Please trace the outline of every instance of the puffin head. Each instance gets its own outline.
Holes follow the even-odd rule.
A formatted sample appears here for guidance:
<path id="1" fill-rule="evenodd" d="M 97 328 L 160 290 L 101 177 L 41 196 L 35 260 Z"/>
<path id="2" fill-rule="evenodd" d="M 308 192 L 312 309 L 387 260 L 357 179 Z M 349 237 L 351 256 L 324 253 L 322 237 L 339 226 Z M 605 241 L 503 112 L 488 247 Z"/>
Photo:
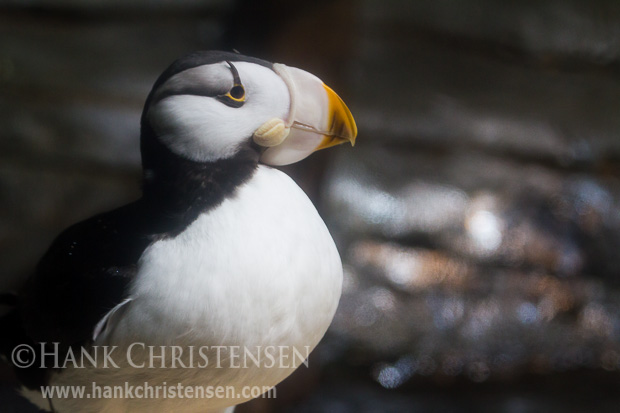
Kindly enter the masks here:
<path id="1" fill-rule="evenodd" d="M 270 165 L 284 165 L 296 162 L 318 150 L 346 142 L 354 144 L 357 130 L 353 117 L 343 101 L 317 77 L 303 70 L 233 53 L 211 51 L 194 53 L 175 61 L 157 80 L 146 102 L 142 117 L 143 141 L 145 133 L 153 137 L 175 155 L 191 161 L 202 163 L 230 159 L 250 148 L 257 153 L 259 162 Z"/>

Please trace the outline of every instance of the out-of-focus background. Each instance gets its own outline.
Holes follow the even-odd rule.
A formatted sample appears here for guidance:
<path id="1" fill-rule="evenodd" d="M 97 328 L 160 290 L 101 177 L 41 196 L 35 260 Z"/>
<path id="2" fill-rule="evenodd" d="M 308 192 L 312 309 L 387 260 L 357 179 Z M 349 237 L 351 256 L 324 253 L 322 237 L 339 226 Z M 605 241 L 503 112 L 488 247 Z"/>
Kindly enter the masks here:
<path id="1" fill-rule="evenodd" d="M 0 6 L 0 289 L 17 288 L 57 233 L 70 224 L 139 197 L 139 116 L 146 96 L 159 73 L 174 59 L 195 49 L 236 49 L 246 54 L 303 68 L 321 77 L 349 104 L 359 127 L 358 145 L 321 152 L 287 170 L 313 198 L 337 241 L 345 266 L 344 292 L 334 324 L 308 364 L 277 388 L 277 399 L 259 399 L 239 408 L 238 412 L 537 412 L 620 411 L 620 3 L 613 0 L 462 0 L 267 1 L 237 0 L 4 0 Z M 27 412 L 4 385 L 0 391 L 2 411 Z"/>

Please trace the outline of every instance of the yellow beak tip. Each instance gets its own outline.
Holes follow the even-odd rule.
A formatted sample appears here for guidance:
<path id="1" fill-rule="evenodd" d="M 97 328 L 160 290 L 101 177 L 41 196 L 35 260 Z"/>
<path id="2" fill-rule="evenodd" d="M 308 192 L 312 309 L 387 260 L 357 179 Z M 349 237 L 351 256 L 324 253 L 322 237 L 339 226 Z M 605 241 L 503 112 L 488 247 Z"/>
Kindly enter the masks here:
<path id="1" fill-rule="evenodd" d="M 324 84 L 324 87 L 327 93 L 329 102 L 329 110 L 331 119 L 330 123 L 331 127 L 327 134 L 339 139 L 330 138 L 330 145 L 320 145 L 324 148 L 349 141 L 353 147 L 357 136 L 357 126 L 353 117 L 350 111 L 342 99 L 330 88 Z"/>

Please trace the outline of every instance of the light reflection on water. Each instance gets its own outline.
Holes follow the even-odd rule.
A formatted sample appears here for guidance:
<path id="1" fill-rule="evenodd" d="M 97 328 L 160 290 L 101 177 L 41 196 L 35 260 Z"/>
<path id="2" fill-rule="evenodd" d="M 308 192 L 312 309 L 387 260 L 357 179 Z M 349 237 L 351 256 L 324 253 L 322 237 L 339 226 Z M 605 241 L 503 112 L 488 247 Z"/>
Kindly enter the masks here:
<path id="1" fill-rule="evenodd" d="M 614 193 L 599 183 L 576 175 L 564 183 L 550 175 L 536 182 L 542 188 L 548 185 L 550 197 L 528 187 L 529 173 L 539 176 L 537 169 L 513 172 L 526 174 L 506 188 L 461 188 L 456 176 L 425 174 L 432 169 L 416 172 L 418 164 L 400 163 L 376 150 L 372 154 L 342 155 L 336 168 L 328 172 L 328 183 L 324 198 L 346 265 L 344 296 L 332 330 L 395 360 L 408 360 L 406 364 L 390 363 L 377 364 L 372 377 L 385 388 L 399 387 L 413 375 L 463 376 L 476 382 L 529 369 L 539 372 L 562 371 L 582 366 L 603 368 L 614 371 L 620 368 L 620 295 L 606 286 L 604 278 L 582 276 L 584 269 L 592 265 L 591 249 L 583 240 L 584 234 L 591 237 L 605 230 L 605 225 L 620 225 L 618 208 L 620 189 Z M 485 174 L 492 177 L 494 172 L 491 168 Z"/>

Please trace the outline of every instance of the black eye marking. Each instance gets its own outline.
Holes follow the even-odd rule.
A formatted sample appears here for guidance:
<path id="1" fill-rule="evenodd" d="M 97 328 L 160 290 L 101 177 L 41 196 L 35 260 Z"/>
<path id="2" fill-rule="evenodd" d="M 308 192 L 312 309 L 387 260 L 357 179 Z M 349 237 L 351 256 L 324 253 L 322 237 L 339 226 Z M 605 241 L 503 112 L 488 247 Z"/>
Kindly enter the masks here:
<path id="1" fill-rule="evenodd" d="M 235 67 L 230 61 L 226 61 L 227 65 L 228 64 L 233 76 L 233 87 L 224 95 L 219 95 L 217 98 L 223 103 L 229 106 L 237 108 L 242 106 L 245 102 L 245 90 L 243 85 L 241 82 L 238 71 Z"/>
<path id="2" fill-rule="evenodd" d="M 226 61 L 226 62 L 229 66 L 230 69 L 233 75 L 234 84 L 235 86 L 239 85 L 242 86 L 242 84 L 240 80 L 239 74 L 236 68 L 230 61 Z"/>

